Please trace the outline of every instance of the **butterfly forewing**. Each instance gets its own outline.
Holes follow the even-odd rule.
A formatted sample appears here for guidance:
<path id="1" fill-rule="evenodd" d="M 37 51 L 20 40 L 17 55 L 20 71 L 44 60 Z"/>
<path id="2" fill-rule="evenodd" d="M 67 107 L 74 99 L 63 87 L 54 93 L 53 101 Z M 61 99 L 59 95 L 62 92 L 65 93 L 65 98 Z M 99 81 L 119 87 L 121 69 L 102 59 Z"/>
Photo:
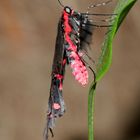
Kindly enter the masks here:
<path id="1" fill-rule="evenodd" d="M 56 118 L 62 116 L 65 111 L 64 100 L 63 101 L 62 90 L 63 82 L 65 71 L 66 61 L 66 57 L 64 47 L 64 37 L 63 33 L 61 19 L 58 25 L 58 31 L 56 39 L 55 52 L 53 61 L 52 70 L 52 75 L 51 73 L 52 78 L 51 82 L 50 95 L 48 105 L 47 125 L 47 126 L 45 134 L 46 140 L 48 137 L 48 129 L 50 129 L 50 130 L 55 126 L 55 122 Z"/>

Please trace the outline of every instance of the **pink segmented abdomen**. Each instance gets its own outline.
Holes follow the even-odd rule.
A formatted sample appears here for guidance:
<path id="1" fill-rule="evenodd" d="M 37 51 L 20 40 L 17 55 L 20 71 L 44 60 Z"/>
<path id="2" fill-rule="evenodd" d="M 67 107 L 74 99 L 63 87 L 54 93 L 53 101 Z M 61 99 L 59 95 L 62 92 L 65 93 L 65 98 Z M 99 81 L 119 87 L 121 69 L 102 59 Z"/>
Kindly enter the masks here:
<path id="1" fill-rule="evenodd" d="M 76 48 L 77 47 L 73 45 L 72 41 L 69 41 L 69 46 L 66 50 L 68 58 L 69 58 L 69 63 L 72 69 L 72 73 L 74 76 L 76 80 L 84 86 L 88 83 L 88 72 L 86 68 L 86 67 L 81 59 L 81 58 L 78 53 Z"/>
<path id="2" fill-rule="evenodd" d="M 79 54 L 74 53 L 76 52 L 71 52 L 71 55 L 70 56 L 72 59 L 70 63 L 70 65 L 72 69 L 72 73 L 77 81 L 80 83 L 84 86 L 88 83 L 88 74 L 87 70 L 85 66 L 78 55 Z"/>

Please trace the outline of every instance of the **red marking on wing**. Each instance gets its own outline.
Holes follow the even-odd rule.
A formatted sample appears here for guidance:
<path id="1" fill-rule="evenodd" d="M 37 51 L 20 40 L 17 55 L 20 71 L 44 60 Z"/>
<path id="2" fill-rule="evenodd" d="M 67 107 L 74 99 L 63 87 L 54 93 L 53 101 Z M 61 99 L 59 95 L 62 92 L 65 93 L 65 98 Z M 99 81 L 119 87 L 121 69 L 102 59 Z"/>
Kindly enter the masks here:
<path id="1" fill-rule="evenodd" d="M 55 76 L 60 82 L 59 86 L 59 90 L 61 90 L 62 92 L 63 86 L 62 81 L 64 77 L 64 76 L 60 74 L 56 74 Z"/>
<path id="2" fill-rule="evenodd" d="M 66 63 L 66 59 L 63 59 L 62 65 L 64 66 Z"/>
<path id="3" fill-rule="evenodd" d="M 60 105 L 58 103 L 54 103 L 53 106 L 53 108 L 57 110 L 60 109 Z"/>

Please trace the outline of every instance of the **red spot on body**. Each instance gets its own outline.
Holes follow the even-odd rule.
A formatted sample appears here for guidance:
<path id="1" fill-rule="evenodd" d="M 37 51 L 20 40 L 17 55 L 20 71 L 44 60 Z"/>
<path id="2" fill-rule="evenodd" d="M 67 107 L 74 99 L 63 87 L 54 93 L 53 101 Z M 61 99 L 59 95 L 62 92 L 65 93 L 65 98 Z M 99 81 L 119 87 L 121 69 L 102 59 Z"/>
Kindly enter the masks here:
<path id="1" fill-rule="evenodd" d="M 62 65 L 64 66 L 66 63 L 66 59 L 63 59 Z"/>
<path id="2" fill-rule="evenodd" d="M 63 86 L 62 81 L 63 77 L 64 76 L 60 74 L 56 74 L 55 76 L 60 82 L 59 86 L 59 90 L 62 90 Z"/>
<path id="3" fill-rule="evenodd" d="M 63 85 L 64 84 L 60 83 L 59 88 L 59 90 L 62 90 L 63 89 Z"/>
<path id="4" fill-rule="evenodd" d="M 56 74 L 55 77 L 60 80 L 63 78 L 63 75 L 59 74 Z"/>
<path id="5" fill-rule="evenodd" d="M 58 103 L 54 103 L 53 106 L 53 108 L 57 110 L 60 109 L 60 105 Z"/>

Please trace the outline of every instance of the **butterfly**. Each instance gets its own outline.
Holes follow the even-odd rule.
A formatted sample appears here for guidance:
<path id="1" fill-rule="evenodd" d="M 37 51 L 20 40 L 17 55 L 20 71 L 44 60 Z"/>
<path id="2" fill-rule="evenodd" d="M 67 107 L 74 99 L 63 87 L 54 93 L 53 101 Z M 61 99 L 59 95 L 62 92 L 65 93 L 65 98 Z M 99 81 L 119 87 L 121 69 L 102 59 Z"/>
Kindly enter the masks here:
<path id="1" fill-rule="evenodd" d="M 69 6 L 65 6 L 58 0 L 60 4 L 64 9 L 63 8 L 62 14 L 58 23 L 57 33 L 53 63 L 52 67 L 51 80 L 50 94 L 48 103 L 47 124 L 44 135 L 46 140 L 48 139 L 48 130 L 49 132 L 49 129 L 53 136 L 52 128 L 53 129 L 54 128 L 56 119 L 59 117 L 63 116 L 65 112 L 65 105 L 62 93 L 66 65 L 68 65 L 71 67 L 72 73 L 76 80 L 83 86 L 84 86 L 88 83 L 88 79 L 89 75 L 88 74 L 87 67 L 91 69 L 94 75 L 94 80 L 96 80 L 96 75 L 94 71 L 88 64 L 84 59 L 84 55 L 86 55 L 91 61 L 92 59 L 87 53 L 87 47 L 91 42 L 94 27 L 108 27 L 111 25 L 100 25 L 94 24 L 90 18 L 89 17 L 90 15 L 99 16 L 112 16 L 112 14 L 101 14 L 89 13 L 89 9 L 94 7 L 98 7 L 104 5 L 105 5 L 111 2 L 111 0 L 108 1 L 103 3 L 97 4 L 93 4 L 88 7 L 88 11 L 85 13 L 81 13 L 74 10 L 70 7 Z"/>

